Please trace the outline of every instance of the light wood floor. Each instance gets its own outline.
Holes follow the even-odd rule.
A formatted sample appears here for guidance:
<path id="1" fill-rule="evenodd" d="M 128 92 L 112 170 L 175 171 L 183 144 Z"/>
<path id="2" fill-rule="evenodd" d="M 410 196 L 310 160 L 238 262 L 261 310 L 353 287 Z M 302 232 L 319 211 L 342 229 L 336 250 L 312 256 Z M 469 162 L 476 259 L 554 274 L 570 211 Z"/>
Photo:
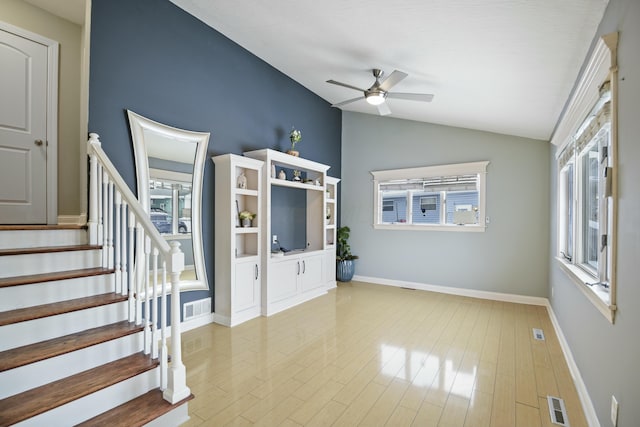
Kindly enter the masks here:
<path id="1" fill-rule="evenodd" d="M 572 379 L 545 308 L 352 282 L 343 284 L 329 294 L 268 318 L 259 318 L 233 328 L 209 325 L 184 333 L 183 348 L 189 386 L 196 397 L 189 405 L 190 420 L 185 426 L 260 425 L 265 426 L 383 426 L 439 426 L 504 427 L 551 426 L 546 395 L 564 398 L 571 427 L 587 426 Z M 543 329 L 547 341 L 533 340 L 532 328 Z"/>

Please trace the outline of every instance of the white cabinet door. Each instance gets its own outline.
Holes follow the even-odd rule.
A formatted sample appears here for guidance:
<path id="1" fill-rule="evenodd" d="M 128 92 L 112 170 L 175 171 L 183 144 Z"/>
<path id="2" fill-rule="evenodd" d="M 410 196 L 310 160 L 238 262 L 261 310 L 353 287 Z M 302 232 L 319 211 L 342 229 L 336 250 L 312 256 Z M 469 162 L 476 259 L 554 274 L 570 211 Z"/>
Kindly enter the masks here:
<path id="1" fill-rule="evenodd" d="M 300 263 L 297 259 L 272 263 L 269 268 L 268 302 L 271 303 L 279 301 L 296 295 L 298 291 L 297 287 L 298 279 L 302 267 Z"/>
<path id="2" fill-rule="evenodd" d="M 235 313 L 248 309 L 256 307 L 260 304 L 259 279 L 259 271 L 257 262 L 247 262 L 236 264 L 236 272 L 233 299 L 233 304 L 232 311 Z"/>
<path id="3" fill-rule="evenodd" d="M 301 266 L 301 273 L 300 277 L 301 285 L 301 291 L 304 292 L 323 286 L 323 265 L 322 261 L 323 257 L 322 255 L 315 255 L 317 256 L 305 257 L 300 260 Z"/>

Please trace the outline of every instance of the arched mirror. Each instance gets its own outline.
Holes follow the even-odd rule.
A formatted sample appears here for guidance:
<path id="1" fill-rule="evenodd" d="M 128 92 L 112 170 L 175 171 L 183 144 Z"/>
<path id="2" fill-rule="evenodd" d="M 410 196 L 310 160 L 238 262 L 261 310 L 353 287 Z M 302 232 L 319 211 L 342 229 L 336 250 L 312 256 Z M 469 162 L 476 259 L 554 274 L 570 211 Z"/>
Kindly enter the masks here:
<path id="1" fill-rule="evenodd" d="M 181 276 L 182 290 L 199 290 L 208 289 L 203 253 L 201 210 L 202 187 L 204 163 L 210 134 L 179 129 L 159 123 L 127 110 L 134 148 L 138 193 L 138 198 L 158 230 L 166 239 L 179 241 L 185 256 L 185 269 Z"/>

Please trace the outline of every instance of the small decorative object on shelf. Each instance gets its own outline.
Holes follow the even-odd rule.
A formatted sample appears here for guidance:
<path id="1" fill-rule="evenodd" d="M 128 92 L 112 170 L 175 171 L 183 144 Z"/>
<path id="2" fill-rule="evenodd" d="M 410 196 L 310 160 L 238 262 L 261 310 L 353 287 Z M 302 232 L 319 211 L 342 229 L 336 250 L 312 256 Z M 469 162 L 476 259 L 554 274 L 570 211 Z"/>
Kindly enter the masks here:
<path id="1" fill-rule="evenodd" d="M 326 209 L 326 218 L 328 224 L 331 218 L 331 210 L 328 206 Z"/>
<path id="2" fill-rule="evenodd" d="M 271 167 L 271 178 L 276 178 L 276 168 L 275 164 L 272 164 Z"/>
<path id="3" fill-rule="evenodd" d="M 293 176 L 292 180 L 298 182 L 302 181 L 301 180 L 301 171 L 299 170 L 294 170 L 293 172 Z"/>
<path id="4" fill-rule="evenodd" d="M 251 223 L 252 221 L 256 216 L 257 215 L 248 211 L 243 211 L 239 213 L 239 217 L 241 221 L 242 225 L 242 227 L 251 227 Z"/>
<path id="5" fill-rule="evenodd" d="M 292 127 L 292 129 L 290 133 L 289 138 L 292 144 L 290 150 L 287 151 L 287 154 L 297 157 L 299 156 L 299 152 L 295 150 L 295 145 L 299 142 L 300 142 L 302 138 L 301 131 L 298 130 Z"/>
<path id="6" fill-rule="evenodd" d="M 238 177 L 237 180 L 237 187 L 240 189 L 246 189 L 247 187 L 247 179 L 243 171 Z"/>
<path id="7" fill-rule="evenodd" d="M 317 178 L 315 181 L 315 185 L 317 186 L 321 186 L 322 184 L 320 178 Z"/>
<path id="8" fill-rule="evenodd" d="M 280 170 L 280 172 L 278 174 L 278 179 L 285 180 L 286 180 L 286 174 L 284 170 Z"/>

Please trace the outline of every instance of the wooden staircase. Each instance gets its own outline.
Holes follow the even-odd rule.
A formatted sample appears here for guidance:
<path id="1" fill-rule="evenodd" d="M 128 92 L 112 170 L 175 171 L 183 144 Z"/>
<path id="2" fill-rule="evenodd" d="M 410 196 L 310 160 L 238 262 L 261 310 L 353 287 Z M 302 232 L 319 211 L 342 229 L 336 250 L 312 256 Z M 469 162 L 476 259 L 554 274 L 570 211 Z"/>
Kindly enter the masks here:
<path id="1" fill-rule="evenodd" d="M 144 325 L 130 322 L 130 297 L 115 290 L 115 270 L 101 267 L 102 246 L 89 245 L 86 228 L 74 226 L 0 226 L 0 426 L 18 425 L 61 426 L 78 425 L 132 426 L 151 425 L 178 425 L 188 419 L 186 403 L 192 395 L 172 405 L 162 397 L 159 361 L 144 352 Z"/>

